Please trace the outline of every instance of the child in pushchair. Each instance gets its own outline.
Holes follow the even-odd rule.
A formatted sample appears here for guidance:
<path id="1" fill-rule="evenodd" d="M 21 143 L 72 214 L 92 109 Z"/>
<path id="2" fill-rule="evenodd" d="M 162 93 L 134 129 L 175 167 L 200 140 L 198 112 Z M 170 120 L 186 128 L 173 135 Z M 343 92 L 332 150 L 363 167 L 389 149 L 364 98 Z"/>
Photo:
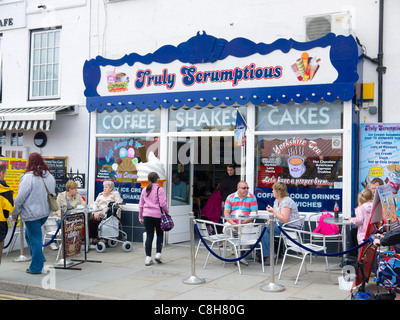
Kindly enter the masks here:
<path id="1" fill-rule="evenodd" d="M 122 203 L 109 202 L 108 209 L 106 217 L 101 221 L 98 227 L 98 239 L 101 240 L 97 242 L 96 248 L 97 252 L 104 252 L 106 247 L 105 241 L 108 241 L 108 246 L 112 247 L 116 246 L 118 242 L 122 243 L 122 247 L 124 251 L 128 252 L 132 250 L 132 243 L 129 241 L 127 241 L 127 234 L 121 230 L 120 226 L 121 208 Z"/>

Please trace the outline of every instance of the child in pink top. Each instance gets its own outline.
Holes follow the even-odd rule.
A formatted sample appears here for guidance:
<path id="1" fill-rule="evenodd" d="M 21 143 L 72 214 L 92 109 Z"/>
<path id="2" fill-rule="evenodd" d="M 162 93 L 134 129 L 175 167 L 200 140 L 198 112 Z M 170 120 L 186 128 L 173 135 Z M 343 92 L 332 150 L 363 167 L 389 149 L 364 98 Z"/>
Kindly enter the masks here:
<path id="1" fill-rule="evenodd" d="M 152 244 L 154 236 L 154 229 L 156 232 L 157 239 L 156 244 L 156 254 L 155 258 L 156 262 L 161 263 L 161 254 L 163 238 L 163 232 L 161 228 L 161 211 L 160 206 L 167 214 L 169 211 L 167 204 L 165 192 L 163 188 L 159 188 L 158 183 L 159 177 L 156 172 L 151 172 L 148 176 L 149 185 L 145 188 L 142 191 L 139 203 L 139 222 L 145 226 L 146 234 L 145 250 L 146 254 L 145 265 L 149 267 L 153 262 L 151 258 Z"/>
<path id="2" fill-rule="evenodd" d="M 350 218 L 350 223 L 358 226 L 357 236 L 357 240 L 360 245 L 365 239 L 365 236 L 369 222 L 372 210 L 373 192 L 369 189 L 365 189 L 358 195 L 358 201 L 359 205 L 355 211 L 356 217 L 351 219 Z"/>

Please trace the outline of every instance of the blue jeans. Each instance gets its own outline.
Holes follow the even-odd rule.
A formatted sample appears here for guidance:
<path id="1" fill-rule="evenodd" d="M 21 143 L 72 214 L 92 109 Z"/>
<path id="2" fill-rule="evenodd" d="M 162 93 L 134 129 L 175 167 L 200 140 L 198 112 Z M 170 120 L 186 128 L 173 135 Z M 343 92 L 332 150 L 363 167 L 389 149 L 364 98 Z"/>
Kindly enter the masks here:
<path id="1" fill-rule="evenodd" d="M 42 242 L 42 231 L 41 227 L 46 221 L 48 217 L 43 218 L 38 220 L 30 221 L 25 221 L 25 228 L 26 226 L 25 234 L 25 238 L 29 248 L 32 261 L 28 270 L 33 273 L 41 273 L 46 260 L 43 253 Z"/>
<path id="2" fill-rule="evenodd" d="M 263 250 L 263 253 L 264 257 L 269 257 L 270 255 L 270 226 L 268 225 L 262 238 L 261 237 L 261 242 Z M 274 236 L 278 236 L 282 233 L 281 232 L 276 223 L 274 225 Z M 275 255 L 275 250 L 274 252 L 274 257 Z"/>

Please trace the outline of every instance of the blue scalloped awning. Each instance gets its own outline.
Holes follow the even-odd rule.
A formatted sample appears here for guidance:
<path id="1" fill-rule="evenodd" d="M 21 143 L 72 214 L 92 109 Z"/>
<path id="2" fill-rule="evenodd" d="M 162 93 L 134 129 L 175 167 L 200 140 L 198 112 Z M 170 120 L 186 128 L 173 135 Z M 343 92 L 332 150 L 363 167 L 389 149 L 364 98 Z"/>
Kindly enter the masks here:
<path id="1" fill-rule="evenodd" d="M 350 101 L 355 95 L 355 84 L 359 79 L 357 68 L 361 54 L 361 50 L 352 36 L 337 36 L 331 33 L 320 39 L 305 43 L 297 42 L 291 39 L 279 39 L 272 44 L 256 43 L 244 38 L 236 38 L 230 42 L 207 35 L 207 33 L 199 34 L 176 47 L 169 45 L 163 47 L 153 53 L 142 56 L 135 53 L 129 54 L 118 60 L 111 60 L 100 57 L 84 62 L 83 77 L 85 85 L 85 95 L 87 99 L 87 108 L 89 112 L 96 110 L 101 111 L 146 109 L 167 108 L 172 106 L 179 108 L 183 106 L 190 107 L 197 105 L 203 107 L 210 105 L 214 106 L 239 104 L 244 105 L 249 102 L 256 105 L 264 102 L 268 104 L 279 102 L 285 104 L 291 101 L 301 103 L 306 100 L 317 102 L 322 99 L 329 102 L 339 99 L 343 101 Z M 265 55 L 279 49 L 285 54 L 292 49 L 301 50 L 309 50 L 315 47 L 330 47 L 329 55 L 332 64 L 339 74 L 334 82 L 325 84 L 318 84 L 278 86 L 250 88 L 237 88 L 217 90 L 197 90 L 181 92 L 174 92 L 143 94 L 113 95 L 102 96 L 98 94 L 97 89 L 101 76 L 100 67 L 109 66 L 118 67 L 125 64 L 131 66 L 137 62 L 148 64 L 155 62 L 165 64 L 178 60 L 183 63 L 194 64 L 222 60 L 229 56 L 240 58 L 250 56 L 256 53 Z"/>

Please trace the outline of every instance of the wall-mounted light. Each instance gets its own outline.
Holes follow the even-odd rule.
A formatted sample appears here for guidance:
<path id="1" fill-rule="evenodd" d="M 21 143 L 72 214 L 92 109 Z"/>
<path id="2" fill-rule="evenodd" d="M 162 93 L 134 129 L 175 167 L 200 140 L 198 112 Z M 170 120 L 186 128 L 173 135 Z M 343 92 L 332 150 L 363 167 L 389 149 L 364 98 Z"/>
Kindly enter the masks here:
<path id="1" fill-rule="evenodd" d="M 39 148 L 43 148 L 47 143 L 47 137 L 45 133 L 43 132 L 39 132 L 35 134 L 34 138 L 34 142 L 35 146 Z"/>

